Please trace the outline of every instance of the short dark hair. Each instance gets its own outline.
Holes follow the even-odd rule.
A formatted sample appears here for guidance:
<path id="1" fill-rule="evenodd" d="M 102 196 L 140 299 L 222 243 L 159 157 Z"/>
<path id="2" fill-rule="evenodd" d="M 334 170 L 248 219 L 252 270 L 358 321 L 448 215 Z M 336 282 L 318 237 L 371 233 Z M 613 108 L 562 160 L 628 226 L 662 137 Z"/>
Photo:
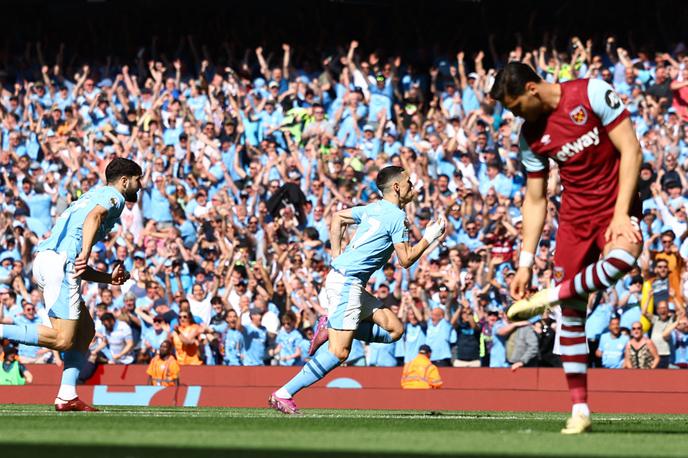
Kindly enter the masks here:
<path id="1" fill-rule="evenodd" d="M 669 237 L 673 240 L 671 241 L 675 240 L 676 236 L 673 230 L 669 229 L 667 230 L 666 230 L 661 233 L 661 237 Z"/>
<path id="2" fill-rule="evenodd" d="M 385 189 L 390 186 L 393 180 L 397 178 L 404 171 L 404 167 L 394 166 L 388 166 L 381 169 L 378 173 L 376 180 L 376 184 L 379 189 L 384 192 Z"/>
<path id="3" fill-rule="evenodd" d="M 526 64 L 518 62 L 510 62 L 501 70 L 497 74 L 490 92 L 491 97 L 502 102 L 506 96 L 515 97 L 522 95 L 525 91 L 525 85 L 529 82 L 539 82 L 543 79 L 534 71 L 532 67 Z"/>
<path id="4" fill-rule="evenodd" d="M 140 166 L 134 161 L 124 158 L 119 157 L 112 160 L 107 166 L 105 172 L 107 183 L 112 183 L 122 176 L 140 176 L 143 174 Z"/>
<path id="5" fill-rule="evenodd" d="M 115 321 L 115 318 L 113 314 L 109 312 L 107 312 L 102 314 L 101 319 L 100 317 L 101 322 L 110 320 Z"/>

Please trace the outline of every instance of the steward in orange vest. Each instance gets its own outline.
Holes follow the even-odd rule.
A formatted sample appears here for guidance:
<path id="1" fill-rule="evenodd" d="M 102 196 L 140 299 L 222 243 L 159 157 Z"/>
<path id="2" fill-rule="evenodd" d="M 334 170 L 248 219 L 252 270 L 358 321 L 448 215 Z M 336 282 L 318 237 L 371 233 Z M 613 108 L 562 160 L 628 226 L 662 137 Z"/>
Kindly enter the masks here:
<path id="1" fill-rule="evenodd" d="M 421 345 L 419 349 L 419 354 L 410 362 L 405 364 L 401 380 L 401 385 L 403 389 L 439 389 L 442 385 L 442 381 L 437 367 L 430 361 L 431 349 L 428 345 Z"/>
<path id="2" fill-rule="evenodd" d="M 152 359 L 147 370 L 149 377 L 148 385 L 159 386 L 174 386 L 179 384 L 180 367 L 176 359 L 171 353 L 172 345 L 170 341 L 166 340 L 160 344 L 159 354 Z"/>

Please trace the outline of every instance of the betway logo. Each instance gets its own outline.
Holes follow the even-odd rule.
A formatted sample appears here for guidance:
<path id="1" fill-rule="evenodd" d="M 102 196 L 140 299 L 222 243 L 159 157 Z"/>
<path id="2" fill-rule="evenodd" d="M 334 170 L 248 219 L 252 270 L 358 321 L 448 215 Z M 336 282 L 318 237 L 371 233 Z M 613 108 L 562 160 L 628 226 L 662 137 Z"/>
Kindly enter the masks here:
<path id="1" fill-rule="evenodd" d="M 592 145 L 598 145 L 600 142 L 599 129 L 596 127 L 590 131 L 589 131 L 574 141 L 566 144 L 554 155 L 559 161 L 564 162 L 570 158 L 584 150 L 586 148 Z"/>

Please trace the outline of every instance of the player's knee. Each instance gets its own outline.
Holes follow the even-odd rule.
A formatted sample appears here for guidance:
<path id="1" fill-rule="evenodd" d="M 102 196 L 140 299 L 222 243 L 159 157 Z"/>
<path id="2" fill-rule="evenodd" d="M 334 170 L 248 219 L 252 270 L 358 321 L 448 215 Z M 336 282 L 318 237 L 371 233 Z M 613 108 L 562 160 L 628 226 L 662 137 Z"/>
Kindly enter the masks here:
<path id="1" fill-rule="evenodd" d="M 629 246 L 628 251 L 633 257 L 637 259 L 641 254 L 642 252 L 642 244 L 633 244 Z"/>
<path id="2" fill-rule="evenodd" d="M 330 349 L 330 350 L 334 356 L 340 360 L 340 362 L 345 362 L 348 357 L 350 352 L 350 348 L 332 348 L 334 349 Z"/>
<path id="3" fill-rule="evenodd" d="M 399 340 L 402 336 L 404 331 L 403 324 L 402 326 L 400 322 L 398 325 L 396 324 L 388 331 L 390 335 L 393 342 L 395 342 Z"/>
<path id="4" fill-rule="evenodd" d="M 58 333 L 54 346 L 54 350 L 62 352 L 70 350 L 74 347 L 75 343 L 74 336 L 70 336 L 63 333 Z"/>

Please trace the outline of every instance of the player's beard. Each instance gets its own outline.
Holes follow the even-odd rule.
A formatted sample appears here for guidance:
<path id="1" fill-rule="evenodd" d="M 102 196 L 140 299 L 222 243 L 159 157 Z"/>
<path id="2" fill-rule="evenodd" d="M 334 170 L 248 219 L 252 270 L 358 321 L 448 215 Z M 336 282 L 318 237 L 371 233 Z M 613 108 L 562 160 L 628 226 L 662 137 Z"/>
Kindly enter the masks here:
<path id="1" fill-rule="evenodd" d="M 124 193 L 125 201 L 127 202 L 136 203 L 138 198 L 138 190 L 134 188 L 134 189 L 129 188 L 129 186 L 125 189 Z"/>

